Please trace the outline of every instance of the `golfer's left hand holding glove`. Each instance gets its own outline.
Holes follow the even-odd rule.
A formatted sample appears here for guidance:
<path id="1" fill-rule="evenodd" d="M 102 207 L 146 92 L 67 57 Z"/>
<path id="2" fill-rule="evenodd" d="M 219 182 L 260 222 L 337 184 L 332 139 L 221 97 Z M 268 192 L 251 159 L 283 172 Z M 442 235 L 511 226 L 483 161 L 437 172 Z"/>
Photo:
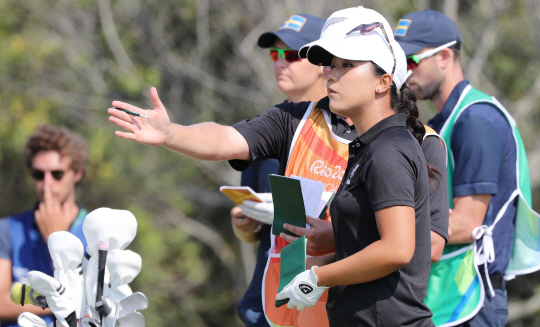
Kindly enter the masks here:
<path id="1" fill-rule="evenodd" d="M 307 270 L 297 275 L 276 297 L 277 300 L 283 300 L 289 298 L 287 306 L 290 310 L 295 307 L 300 311 L 307 307 L 313 307 L 321 296 L 328 287 L 321 286 L 317 286 L 318 279 L 313 270 L 319 267 L 313 266 L 311 270 Z"/>

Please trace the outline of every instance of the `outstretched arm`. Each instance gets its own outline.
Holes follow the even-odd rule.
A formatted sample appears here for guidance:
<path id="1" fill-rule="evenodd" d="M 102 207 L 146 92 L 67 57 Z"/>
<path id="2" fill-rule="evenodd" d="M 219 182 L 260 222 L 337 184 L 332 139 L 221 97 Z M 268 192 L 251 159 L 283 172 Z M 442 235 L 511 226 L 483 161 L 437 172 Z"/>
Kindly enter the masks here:
<path id="1" fill-rule="evenodd" d="M 150 91 L 150 96 L 153 106 L 153 110 L 145 110 L 120 101 L 113 101 L 112 105 L 117 108 L 126 109 L 136 113 L 145 115 L 149 118 L 136 117 L 122 111 L 111 108 L 107 111 L 111 115 L 108 120 L 127 131 L 116 131 L 115 134 L 120 137 L 148 145 L 159 145 L 184 155 L 201 160 L 228 160 L 235 159 L 250 160 L 249 147 L 243 136 L 235 129 L 229 126 L 224 126 L 214 123 L 204 123 L 188 126 L 184 126 L 171 123 L 166 110 L 159 98 L 156 88 L 152 87 Z"/>

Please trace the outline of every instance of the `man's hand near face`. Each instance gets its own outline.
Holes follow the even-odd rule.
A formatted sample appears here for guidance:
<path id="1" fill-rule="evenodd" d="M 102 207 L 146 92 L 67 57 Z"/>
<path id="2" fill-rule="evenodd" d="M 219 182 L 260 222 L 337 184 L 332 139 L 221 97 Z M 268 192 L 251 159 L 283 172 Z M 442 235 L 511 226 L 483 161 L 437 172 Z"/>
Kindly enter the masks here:
<path id="1" fill-rule="evenodd" d="M 35 212 L 35 221 L 46 243 L 48 238 L 53 232 L 60 231 L 68 231 L 77 213 L 73 211 L 73 207 L 66 203 L 62 204 L 58 198 L 54 197 L 50 187 L 46 185 L 44 188 L 44 200 L 39 203 L 39 207 Z"/>

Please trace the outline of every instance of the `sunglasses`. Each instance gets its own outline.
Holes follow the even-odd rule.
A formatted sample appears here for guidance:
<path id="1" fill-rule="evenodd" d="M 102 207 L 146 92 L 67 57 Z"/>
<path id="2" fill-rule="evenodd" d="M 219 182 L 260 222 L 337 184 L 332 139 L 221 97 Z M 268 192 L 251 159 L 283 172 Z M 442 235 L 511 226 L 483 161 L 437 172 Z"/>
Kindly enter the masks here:
<path id="1" fill-rule="evenodd" d="M 367 34 L 375 29 L 380 27 L 382 31 L 388 45 L 391 51 L 394 61 L 394 63 L 391 75 L 393 75 L 395 71 L 396 65 L 396 57 L 384 27 L 382 23 L 378 22 L 373 22 L 375 23 L 366 24 L 362 24 L 354 28 L 345 35 L 349 35 L 354 32 L 358 31 L 363 35 Z"/>
<path id="2" fill-rule="evenodd" d="M 442 50 L 451 46 L 457 43 L 457 41 L 453 41 L 448 43 L 427 51 L 421 54 L 407 56 L 407 69 L 410 70 L 418 67 L 419 65 L 420 60 L 430 57 L 434 55 Z"/>
<path id="3" fill-rule="evenodd" d="M 44 171 L 36 169 L 32 169 L 31 171 L 31 175 L 34 180 L 40 181 L 44 180 L 46 171 Z M 60 181 L 63 177 L 65 173 L 65 171 L 61 170 L 52 170 L 54 171 L 49 171 L 53 177 L 56 181 Z"/>
<path id="4" fill-rule="evenodd" d="M 280 57 L 285 59 L 286 61 L 290 63 L 294 62 L 299 61 L 302 59 L 300 58 L 297 50 L 293 50 L 290 48 L 281 49 L 273 47 L 270 47 L 269 51 L 272 61 L 276 62 Z"/>

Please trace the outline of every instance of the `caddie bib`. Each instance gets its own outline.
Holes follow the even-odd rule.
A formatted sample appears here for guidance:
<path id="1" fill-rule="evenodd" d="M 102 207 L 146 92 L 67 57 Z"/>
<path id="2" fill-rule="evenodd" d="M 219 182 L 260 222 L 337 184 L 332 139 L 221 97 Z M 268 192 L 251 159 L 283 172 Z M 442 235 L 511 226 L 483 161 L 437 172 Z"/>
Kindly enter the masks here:
<path id="1" fill-rule="evenodd" d="M 340 185 L 348 161 L 348 145 L 349 141 L 332 133 L 329 113 L 322 109 L 317 108 L 316 103 L 311 103 L 297 128 L 291 144 L 285 175 L 287 177 L 292 175 L 316 180 L 325 184 L 324 191 L 335 193 Z M 272 243 L 270 249 L 264 277 L 262 290 L 264 311 L 270 325 L 275 327 L 298 326 L 324 327 L 329 325 L 326 310 L 326 304 L 328 295 L 327 291 L 323 294 L 315 306 L 299 311 L 295 309 L 288 309 L 286 305 L 276 308 L 275 301 L 278 291 L 280 275 L 280 251 L 289 243 L 282 238 L 271 234 Z M 307 253 L 312 256 L 320 256 L 328 253 Z M 330 217 L 327 211 L 323 219 L 329 221 Z"/>
<path id="2" fill-rule="evenodd" d="M 528 165 L 523 143 L 515 122 L 503 106 L 495 99 L 467 85 L 452 112 L 442 128 L 440 134 L 447 146 L 447 169 L 449 202 L 450 208 L 454 208 L 452 183 L 454 171 L 454 162 L 451 147 L 451 137 L 455 122 L 462 113 L 473 104 L 480 103 L 487 103 L 498 109 L 510 124 L 516 147 L 516 161 L 517 185 L 515 190 L 495 217 L 494 223 L 490 226 L 483 225 L 476 228 L 472 233 L 475 238 L 482 241 L 482 245 L 477 247 L 476 242 L 472 244 L 446 246 L 440 261 L 432 264 L 428 290 L 425 302 L 433 313 L 432 320 L 436 326 L 454 326 L 469 320 L 476 315 L 483 305 L 485 294 L 483 282 L 479 275 L 478 265 L 485 264 L 487 273 L 487 263 L 493 262 L 495 255 L 491 234 L 497 223 L 502 217 L 510 204 L 518 197 L 515 224 L 515 231 L 512 255 L 506 273 L 508 275 L 526 274 L 540 269 L 540 216 L 531 209 L 531 191 Z M 488 286 L 493 295 L 492 286 Z"/>

